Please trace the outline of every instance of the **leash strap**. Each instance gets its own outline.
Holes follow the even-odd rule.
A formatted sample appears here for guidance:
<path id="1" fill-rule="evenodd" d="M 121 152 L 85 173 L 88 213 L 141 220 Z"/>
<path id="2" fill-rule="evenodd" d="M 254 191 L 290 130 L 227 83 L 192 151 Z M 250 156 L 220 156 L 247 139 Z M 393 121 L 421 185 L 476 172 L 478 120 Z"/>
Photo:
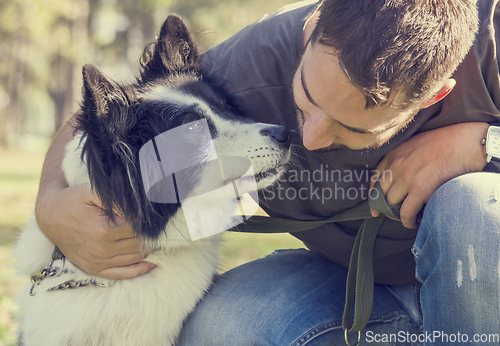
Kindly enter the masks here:
<path id="1" fill-rule="evenodd" d="M 343 318 L 343 327 L 347 337 L 347 332 L 361 331 L 365 326 L 370 316 L 373 303 L 373 246 L 381 225 L 386 217 L 399 218 L 401 203 L 388 206 L 378 180 L 371 191 L 367 202 L 362 202 L 353 207 L 341 212 L 334 216 L 324 220 L 310 221 L 258 216 L 253 216 L 244 224 L 232 230 L 238 232 L 271 233 L 290 233 L 303 231 L 315 228 L 328 223 L 363 220 L 362 224 L 355 239 L 349 265 L 346 284 L 346 299 Z M 375 218 L 371 216 L 370 207 L 382 213 L 379 217 Z M 351 317 L 352 304 L 354 303 L 354 321 Z"/>
<path id="2" fill-rule="evenodd" d="M 55 246 L 55 247 L 52 254 L 52 261 L 59 260 L 59 259 L 63 259 L 64 255 L 63 254 L 57 246 Z"/>

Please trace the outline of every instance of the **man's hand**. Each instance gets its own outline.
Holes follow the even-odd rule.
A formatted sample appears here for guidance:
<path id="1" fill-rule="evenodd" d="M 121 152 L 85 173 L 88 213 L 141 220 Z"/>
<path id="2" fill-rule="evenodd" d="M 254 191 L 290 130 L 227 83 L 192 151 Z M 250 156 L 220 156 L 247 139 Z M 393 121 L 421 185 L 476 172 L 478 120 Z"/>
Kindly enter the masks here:
<path id="1" fill-rule="evenodd" d="M 66 188 L 55 192 L 39 195 L 36 207 L 36 216 L 38 225 L 43 232 L 65 255 L 70 261 L 89 274 L 111 279 L 122 279 L 134 277 L 145 273 L 152 269 L 152 263 L 142 261 L 143 257 L 140 251 L 140 245 L 129 224 L 119 217 L 115 219 L 116 224 L 110 221 L 99 206 L 99 199 L 89 191 L 89 186 L 85 184 Z"/>
<path id="2" fill-rule="evenodd" d="M 380 176 L 381 187 L 389 205 L 403 202 L 400 214 L 403 225 L 408 228 L 418 228 L 418 215 L 433 193 L 443 184 L 453 178 L 466 173 L 480 171 L 486 166 L 486 158 L 481 139 L 485 137 L 489 125 L 485 123 L 464 123 L 447 126 L 415 135 L 390 152 L 380 161 L 372 178 L 370 189 L 375 184 L 376 177 Z M 372 209 L 372 216 L 377 217 L 380 213 Z"/>
<path id="3" fill-rule="evenodd" d="M 62 252 L 70 261 L 83 270 L 90 274 L 110 279 L 126 279 L 147 273 L 155 266 L 143 260 L 138 239 L 134 237 L 132 229 L 124 220 L 116 219 L 117 224 L 112 223 L 99 207 L 100 203 L 99 199 L 91 193 L 87 185 L 68 187 L 61 167 L 66 145 L 73 137 L 73 128 L 71 120 L 62 127 L 48 151 L 44 164 L 35 209 L 35 214 L 39 228 Z"/>

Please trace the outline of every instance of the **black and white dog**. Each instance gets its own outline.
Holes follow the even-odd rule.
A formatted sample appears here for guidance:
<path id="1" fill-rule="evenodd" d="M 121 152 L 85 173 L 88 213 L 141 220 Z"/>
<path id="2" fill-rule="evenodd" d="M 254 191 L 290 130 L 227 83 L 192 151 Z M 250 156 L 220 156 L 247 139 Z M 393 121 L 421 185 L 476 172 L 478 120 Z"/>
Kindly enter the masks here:
<path id="1" fill-rule="evenodd" d="M 77 119 L 75 137 L 67 146 L 62 168 L 70 186 L 87 183 L 100 198 L 104 210 L 111 219 L 118 214 L 123 215 L 133 226 L 143 245 L 147 260 L 158 265 L 151 272 L 133 279 L 114 281 L 89 275 L 61 256 L 53 256 L 54 246 L 40 231 L 34 217 L 20 236 L 15 251 L 19 271 L 32 277 L 32 284 L 20 296 L 20 345 L 39 346 L 173 345 L 184 321 L 211 284 L 218 264 L 220 235 L 193 237 L 193 234 L 216 234 L 233 226 L 241 205 L 235 202 L 235 190 L 241 195 L 267 186 L 278 179 L 290 157 L 290 140 L 288 131 L 281 126 L 250 122 L 237 117 L 221 93 L 213 89 L 202 76 L 200 59 L 190 34 L 182 21 L 177 16 L 169 16 L 163 25 L 156 41 L 143 55 L 141 75 L 136 83 L 123 85 L 108 78 L 95 66 L 87 65 L 83 68 L 83 103 Z M 198 162 L 193 169 L 176 174 L 177 178 L 185 181 L 184 191 L 170 190 L 165 182 L 175 176 L 164 171 L 174 166 L 173 162 L 164 162 L 179 148 L 196 148 L 181 160 Z M 222 167 L 233 161 L 232 168 L 224 170 L 221 182 L 213 184 L 215 166 Z M 249 167 L 240 168 L 233 163 L 246 161 L 251 163 L 252 175 L 243 176 Z M 173 137 L 160 137 L 173 129 L 183 129 Z"/>

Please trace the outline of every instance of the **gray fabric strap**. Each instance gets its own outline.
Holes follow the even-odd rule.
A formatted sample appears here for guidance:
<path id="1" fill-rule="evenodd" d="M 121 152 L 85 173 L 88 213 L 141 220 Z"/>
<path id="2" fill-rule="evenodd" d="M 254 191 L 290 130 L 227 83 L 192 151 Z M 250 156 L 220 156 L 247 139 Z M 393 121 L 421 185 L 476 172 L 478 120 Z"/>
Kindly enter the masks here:
<path id="1" fill-rule="evenodd" d="M 357 234 L 351 255 L 346 285 L 346 299 L 343 320 L 343 329 L 349 331 L 361 331 L 365 326 L 370 316 L 373 302 L 373 247 L 379 229 L 386 217 L 399 218 L 400 204 L 388 206 L 378 180 L 370 192 L 369 201 L 360 203 L 330 218 L 323 220 L 310 221 L 258 216 L 253 216 L 243 225 L 231 230 L 239 232 L 270 233 L 292 233 L 312 229 L 323 225 L 327 223 L 360 220 L 364 220 Z M 370 207 L 382 213 L 379 217 L 375 218 L 371 216 Z M 354 321 L 352 321 L 351 313 L 353 303 L 354 301 Z"/>
<path id="2" fill-rule="evenodd" d="M 64 256 L 63 254 L 57 246 L 56 246 L 53 251 L 52 256 L 51 256 L 53 261 L 56 260 L 62 259 Z"/>

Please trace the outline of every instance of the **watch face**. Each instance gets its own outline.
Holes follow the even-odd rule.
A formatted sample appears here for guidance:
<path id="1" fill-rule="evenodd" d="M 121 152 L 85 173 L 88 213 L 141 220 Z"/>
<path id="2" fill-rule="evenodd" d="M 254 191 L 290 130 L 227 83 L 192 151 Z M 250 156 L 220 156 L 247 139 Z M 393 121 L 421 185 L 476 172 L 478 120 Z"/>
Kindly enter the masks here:
<path id="1" fill-rule="evenodd" d="M 488 155 L 491 155 L 495 157 L 500 157 L 500 127 L 492 126 L 490 126 L 488 130 L 486 146 L 486 150 Z"/>

